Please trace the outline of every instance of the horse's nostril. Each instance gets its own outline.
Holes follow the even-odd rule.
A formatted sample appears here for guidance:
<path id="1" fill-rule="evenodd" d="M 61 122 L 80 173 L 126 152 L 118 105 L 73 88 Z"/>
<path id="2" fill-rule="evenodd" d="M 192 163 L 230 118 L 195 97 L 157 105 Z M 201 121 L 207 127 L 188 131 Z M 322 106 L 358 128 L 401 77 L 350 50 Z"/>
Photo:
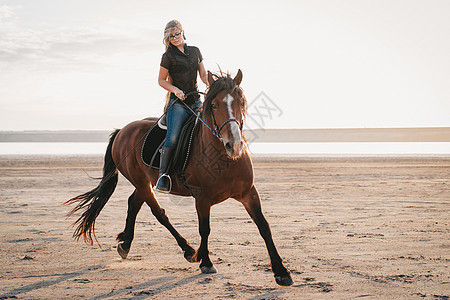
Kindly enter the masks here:
<path id="1" fill-rule="evenodd" d="M 230 151 L 232 148 L 232 144 L 231 146 L 230 142 L 227 142 L 225 146 L 227 151 Z"/>

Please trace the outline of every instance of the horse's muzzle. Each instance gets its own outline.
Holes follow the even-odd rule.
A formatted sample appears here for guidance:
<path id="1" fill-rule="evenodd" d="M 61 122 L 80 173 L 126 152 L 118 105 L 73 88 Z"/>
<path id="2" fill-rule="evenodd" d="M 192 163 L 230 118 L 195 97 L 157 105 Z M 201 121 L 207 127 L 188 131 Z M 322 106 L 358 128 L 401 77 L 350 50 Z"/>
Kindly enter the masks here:
<path id="1" fill-rule="evenodd" d="M 244 145 L 243 141 L 240 138 L 236 140 L 223 141 L 224 143 L 225 149 L 227 153 L 228 156 L 233 159 L 239 158 L 241 156 Z"/>

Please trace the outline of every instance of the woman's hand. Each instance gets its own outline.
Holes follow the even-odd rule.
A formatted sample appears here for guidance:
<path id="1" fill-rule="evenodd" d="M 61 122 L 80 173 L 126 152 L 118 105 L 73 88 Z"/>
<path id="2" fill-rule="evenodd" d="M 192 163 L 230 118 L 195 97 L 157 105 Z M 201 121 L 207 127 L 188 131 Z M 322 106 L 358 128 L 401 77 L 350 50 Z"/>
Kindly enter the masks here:
<path id="1" fill-rule="evenodd" d="M 184 91 L 182 91 L 178 89 L 174 92 L 174 93 L 176 97 L 177 97 L 182 100 L 185 100 L 185 96 L 183 92 Z"/>

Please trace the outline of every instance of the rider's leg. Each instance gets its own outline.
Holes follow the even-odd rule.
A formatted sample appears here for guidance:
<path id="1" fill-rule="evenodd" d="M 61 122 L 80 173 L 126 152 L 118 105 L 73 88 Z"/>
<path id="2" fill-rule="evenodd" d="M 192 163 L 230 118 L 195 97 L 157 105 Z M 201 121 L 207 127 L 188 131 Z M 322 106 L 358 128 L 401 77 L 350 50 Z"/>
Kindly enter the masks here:
<path id="1" fill-rule="evenodd" d="M 182 127 L 185 120 L 189 115 L 189 113 L 184 106 L 184 104 L 177 101 L 176 103 L 172 104 L 175 100 L 171 99 L 168 106 L 169 108 L 166 114 L 167 124 L 167 133 L 166 140 L 161 152 L 160 170 L 158 180 L 156 186 L 156 190 L 162 192 L 170 192 L 171 186 L 171 180 L 170 176 L 171 171 L 170 164 L 171 158 L 178 141 L 180 132 Z"/>

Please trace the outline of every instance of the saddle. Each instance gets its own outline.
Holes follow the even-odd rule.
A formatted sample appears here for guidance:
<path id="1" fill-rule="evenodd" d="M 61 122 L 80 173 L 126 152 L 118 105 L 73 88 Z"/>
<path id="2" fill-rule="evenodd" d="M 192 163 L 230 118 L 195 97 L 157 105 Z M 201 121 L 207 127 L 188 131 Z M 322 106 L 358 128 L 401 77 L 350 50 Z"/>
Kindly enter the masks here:
<path id="1" fill-rule="evenodd" d="M 142 160 L 145 165 L 159 170 L 160 158 L 160 150 L 164 144 L 167 132 L 167 127 L 163 120 L 166 118 L 161 118 L 158 122 L 158 124 L 152 127 L 147 134 L 144 141 L 141 152 L 141 156 Z M 196 123 L 197 116 L 192 114 L 188 117 L 184 123 L 180 133 L 180 137 L 170 163 L 173 171 L 179 175 L 183 174 L 189 159 L 189 155 Z"/>

